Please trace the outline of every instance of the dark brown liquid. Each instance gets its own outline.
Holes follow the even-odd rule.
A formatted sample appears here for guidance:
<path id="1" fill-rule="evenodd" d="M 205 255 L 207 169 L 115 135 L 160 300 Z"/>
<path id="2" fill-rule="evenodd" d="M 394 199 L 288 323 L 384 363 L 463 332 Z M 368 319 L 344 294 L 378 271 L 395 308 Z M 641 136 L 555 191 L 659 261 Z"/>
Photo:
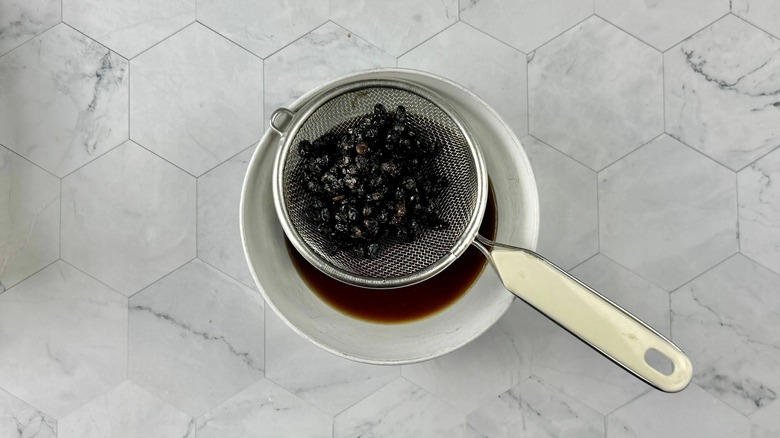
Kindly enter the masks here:
<path id="1" fill-rule="evenodd" d="M 421 283 L 396 289 L 384 290 L 368 289 L 347 285 L 324 274 L 307 262 L 295 249 L 290 242 L 286 241 L 288 252 L 292 262 L 301 277 L 311 289 L 324 301 L 341 312 L 356 318 L 380 323 L 402 323 L 424 318 L 444 309 L 456 301 L 467 291 L 480 275 L 486 264 L 486 258 L 474 246 L 470 247 L 454 262 L 439 274 Z M 494 240 L 497 227 L 497 218 L 495 201 L 491 187 L 485 212 L 479 232 L 482 236 Z"/>

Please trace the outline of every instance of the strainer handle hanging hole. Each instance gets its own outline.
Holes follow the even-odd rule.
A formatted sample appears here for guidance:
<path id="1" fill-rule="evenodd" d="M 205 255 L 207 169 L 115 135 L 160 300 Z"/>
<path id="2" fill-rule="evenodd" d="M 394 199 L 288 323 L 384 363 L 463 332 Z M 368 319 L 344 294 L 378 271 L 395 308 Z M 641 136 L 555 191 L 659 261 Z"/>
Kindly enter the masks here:
<path id="1" fill-rule="evenodd" d="M 677 392 L 685 388 L 692 378 L 692 365 L 687 356 L 668 339 L 628 312 L 533 251 L 497 244 L 478 235 L 474 243 L 489 259 L 507 289 L 624 368 L 646 382 L 663 391 Z M 654 357 L 664 360 L 662 365 Z"/>
<path id="2" fill-rule="evenodd" d="M 270 127 L 276 132 L 280 135 L 284 134 L 289 123 L 292 119 L 295 114 L 294 112 L 286 108 L 279 108 L 273 112 L 270 118 Z M 280 122 L 280 117 L 284 117 L 285 119 Z"/>

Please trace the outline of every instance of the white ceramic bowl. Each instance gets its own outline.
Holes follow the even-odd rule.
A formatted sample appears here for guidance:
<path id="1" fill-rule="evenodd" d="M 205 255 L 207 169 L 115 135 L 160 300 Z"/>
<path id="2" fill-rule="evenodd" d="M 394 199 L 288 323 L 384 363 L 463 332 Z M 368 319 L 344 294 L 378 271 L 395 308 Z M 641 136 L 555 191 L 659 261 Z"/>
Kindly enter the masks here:
<path id="1" fill-rule="evenodd" d="M 378 364 L 399 364 L 423 361 L 451 352 L 476 338 L 497 322 L 506 311 L 514 298 L 502 285 L 492 268 L 485 269 L 480 277 L 460 299 L 445 309 L 426 318 L 407 323 L 393 324 L 373 323 L 353 318 L 336 310 L 317 297 L 299 277 L 289 258 L 283 232 L 275 213 L 272 191 L 272 169 L 280 137 L 270 128 L 262 138 L 249 164 L 242 191 L 240 225 L 245 254 L 254 279 L 266 302 L 294 331 L 329 352 L 356 361 Z M 351 74 L 309 92 L 290 106 L 294 112 L 323 88 L 356 79 L 394 78 L 414 81 L 436 92 L 449 101 L 469 126 L 476 141 L 485 156 L 496 199 L 498 218 L 497 241 L 535 250 L 538 236 L 539 212 L 536 186 L 530 164 L 518 139 L 494 111 L 478 97 L 460 85 L 428 73 L 403 69 L 377 69 Z"/>

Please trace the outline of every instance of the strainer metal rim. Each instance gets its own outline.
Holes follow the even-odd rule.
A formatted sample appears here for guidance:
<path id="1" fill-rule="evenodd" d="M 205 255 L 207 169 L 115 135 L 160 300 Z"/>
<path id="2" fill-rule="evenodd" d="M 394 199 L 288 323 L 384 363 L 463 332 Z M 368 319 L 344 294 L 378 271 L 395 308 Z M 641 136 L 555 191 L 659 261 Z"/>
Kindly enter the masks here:
<path id="1" fill-rule="evenodd" d="M 324 89 L 319 94 L 314 96 L 296 112 L 283 108 L 276 109 L 270 119 L 271 128 L 282 136 L 279 141 L 280 146 L 274 161 L 272 178 L 273 196 L 276 213 L 284 232 L 297 251 L 313 266 L 330 277 L 348 284 L 373 289 L 390 289 L 411 285 L 425 280 L 441 272 L 461 255 L 472 243 L 477 235 L 483 218 L 487 200 L 488 183 L 486 163 L 481 151 L 475 141 L 467 124 L 447 102 L 435 92 L 419 84 L 404 80 L 386 79 L 358 79 L 352 82 Z M 435 105 L 445 113 L 460 130 L 466 141 L 474 164 L 477 187 L 475 207 L 470 219 L 453 246 L 443 257 L 425 268 L 408 275 L 390 278 L 381 278 L 358 275 L 325 262 L 303 239 L 294 226 L 284 197 L 283 170 L 286 159 L 293 145 L 293 140 L 301 127 L 315 111 L 331 100 L 345 93 L 373 87 L 394 88 L 420 96 Z M 278 126 L 278 119 L 285 114 L 289 119 L 284 126 Z"/>

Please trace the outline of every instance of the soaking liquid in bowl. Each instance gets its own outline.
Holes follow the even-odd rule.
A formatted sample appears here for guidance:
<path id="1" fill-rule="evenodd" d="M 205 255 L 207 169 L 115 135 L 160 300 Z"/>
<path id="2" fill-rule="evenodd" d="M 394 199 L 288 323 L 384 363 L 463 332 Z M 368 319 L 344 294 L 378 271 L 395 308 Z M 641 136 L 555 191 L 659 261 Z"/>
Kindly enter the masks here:
<path id="1" fill-rule="evenodd" d="M 328 304 L 343 313 L 356 318 L 373 322 L 386 323 L 402 323 L 424 318 L 444 309 L 456 301 L 468 290 L 480 275 L 488 261 L 475 247 L 471 247 L 441 273 L 421 283 L 395 289 L 379 290 L 367 289 L 348 285 L 332 278 L 316 269 L 301 256 L 289 241 L 285 240 L 290 258 L 297 272 L 312 291 Z M 480 227 L 479 234 L 491 240 L 495 239 L 497 227 L 497 212 L 492 187 L 490 187 L 484 216 Z"/>

